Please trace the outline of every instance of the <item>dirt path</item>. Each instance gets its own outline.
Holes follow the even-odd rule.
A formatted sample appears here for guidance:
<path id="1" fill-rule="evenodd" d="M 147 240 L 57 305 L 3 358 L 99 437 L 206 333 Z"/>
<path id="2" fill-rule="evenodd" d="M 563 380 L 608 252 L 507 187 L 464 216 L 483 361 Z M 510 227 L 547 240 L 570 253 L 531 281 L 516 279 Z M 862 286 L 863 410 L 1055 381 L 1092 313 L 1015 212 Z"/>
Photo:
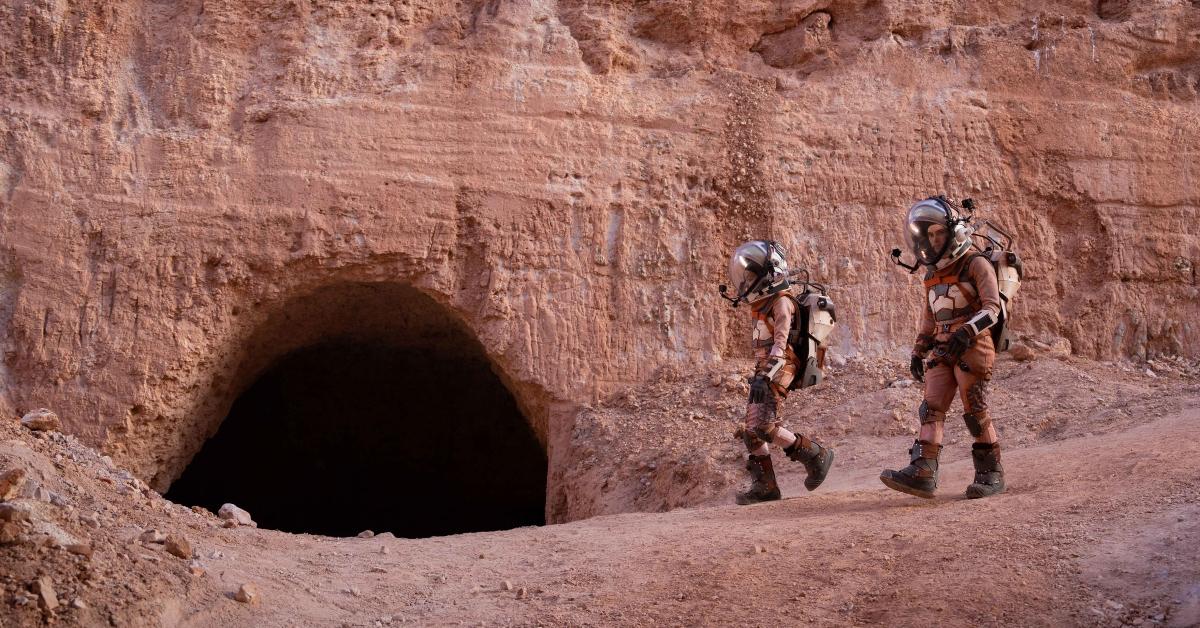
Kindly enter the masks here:
<path id="1" fill-rule="evenodd" d="M 1200 392 L 1191 384 L 1168 392 L 1177 410 L 1105 433 L 1013 448 L 1004 454 L 1011 490 L 1001 497 L 971 502 L 960 497 L 972 471 L 964 453 L 946 457 L 939 499 L 925 501 L 888 491 L 877 481 L 880 460 L 900 465 L 906 436 L 857 439 L 825 487 L 806 495 L 795 469 L 787 467 L 782 479 L 786 500 L 752 507 L 724 505 L 598 517 L 562 525 L 414 540 L 387 537 L 334 539 L 246 528 L 223 529 L 217 521 L 171 504 L 123 477 L 67 438 L 23 435 L 0 443 L 9 463 L 19 457 L 46 478 L 42 486 L 74 504 L 66 513 L 100 512 L 100 528 L 91 532 L 46 504 L 35 511 L 73 535 L 91 535 L 96 554 L 88 561 L 52 547 L 0 546 L 0 564 L 12 565 L 0 625 L 21 625 L 41 621 L 35 602 L 15 602 L 26 584 L 47 572 L 60 582 L 62 602 L 55 619 L 69 623 L 220 625 L 725 625 L 863 624 L 910 625 L 1200 625 L 1200 438 Z M 186 562 L 134 539 L 146 526 L 187 533 L 206 573 L 190 576 Z M 235 602 L 231 595 L 244 581 L 256 583 L 263 599 L 256 606 Z M 75 595 L 90 603 L 83 611 L 65 607 Z"/>
<path id="2" fill-rule="evenodd" d="M 763 625 L 877 623 L 892 625 L 1118 625 L 1123 622 L 1185 626 L 1200 622 L 1200 443 L 1191 433 L 1200 425 L 1200 396 L 1184 411 L 1117 434 L 1076 439 L 1011 452 L 1006 458 L 1012 490 L 1002 498 L 968 502 L 959 495 L 970 479 L 970 465 L 963 459 L 944 466 L 943 496 L 929 502 L 889 492 L 877 483 L 875 468 L 845 469 L 830 489 L 748 509 L 733 506 L 602 517 L 566 525 L 424 540 L 372 539 L 327 540 L 248 530 L 228 531 L 218 543 L 227 556 L 214 576 L 228 588 L 252 579 L 264 590 L 264 603 L 253 611 L 231 601 L 187 618 L 189 624 L 242 623 L 286 626 L 295 622 L 374 626 L 376 620 L 441 625 L 469 624 L 672 625 L 747 623 Z M 190 597 L 186 614 L 212 603 L 206 594 Z M 790 476 L 787 487 L 794 496 L 799 478 Z"/>

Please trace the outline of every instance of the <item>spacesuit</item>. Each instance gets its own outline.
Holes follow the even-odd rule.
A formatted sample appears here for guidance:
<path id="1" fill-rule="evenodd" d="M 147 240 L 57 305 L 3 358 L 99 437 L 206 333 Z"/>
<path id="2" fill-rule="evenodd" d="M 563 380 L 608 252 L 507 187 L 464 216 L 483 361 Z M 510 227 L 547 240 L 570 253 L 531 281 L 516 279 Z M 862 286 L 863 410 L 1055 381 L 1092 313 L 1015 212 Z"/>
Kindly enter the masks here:
<path id="1" fill-rule="evenodd" d="M 780 425 L 779 407 L 799 373 L 805 370 L 788 339 L 800 306 L 788 280 L 788 271 L 783 249 L 774 241 L 752 240 L 740 246 L 730 259 L 730 280 L 738 299 L 750 302 L 753 323 L 752 346 L 756 360 L 754 373 L 750 380 L 750 393 L 741 434 L 748 451 L 747 467 L 753 481 L 749 489 L 736 495 L 739 505 L 781 499 L 776 479 L 769 450 L 770 443 L 780 447 L 788 458 L 804 464 L 807 474 L 804 486 L 810 491 L 816 489 L 825 479 L 834 457 L 833 450 L 802 435 L 793 433 Z"/>
<path id="2" fill-rule="evenodd" d="M 965 493 L 970 498 L 984 497 L 1005 491 L 999 443 L 987 406 L 987 390 L 996 354 L 990 329 L 999 321 L 1002 310 L 996 272 L 987 256 L 971 254 L 971 231 L 966 222 L 958 218 L 944 199 L 936 197 L 919 202 L 909 210 L 906 233 L 913 251 L 928 270 L 923 283 L 925 294 L 917 337 L 911 354 L 910 369 L 915 380 L 924 382 L 924 399 L 918 412 L 922 428 L 910 451 L 910 464 L 901 470 L 883 470 L 880 481 L 892 489 L 930 499 L 936 489 L 944 419 L 956 393 L 961 397 L 964 411 L 963 418 L 975 441 L 972 451 L 976 477 Z"/>

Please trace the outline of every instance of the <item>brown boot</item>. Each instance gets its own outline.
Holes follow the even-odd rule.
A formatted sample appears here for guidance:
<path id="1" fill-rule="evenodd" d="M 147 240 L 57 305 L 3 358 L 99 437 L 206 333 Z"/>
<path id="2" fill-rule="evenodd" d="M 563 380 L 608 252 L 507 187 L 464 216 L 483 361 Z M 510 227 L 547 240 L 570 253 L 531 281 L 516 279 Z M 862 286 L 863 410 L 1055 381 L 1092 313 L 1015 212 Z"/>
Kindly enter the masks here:
<path id="1" fill-rule="evenodd" d="M 761 502 L 778 500 L 782 497 L 776 481 L 770 454 L 758 456 L 751 454 L 748 459 L 747 466 L 752 478 L 752 483 L 748 490 L 737 494 L 736 502 L 741 505 L 747 505 Z"/>
<path id="2" fill-rule="evenodd" d="M 937 486 L 938 460 L 942 446 L 917 439 L 910 450 L 911 462 L 908 466 L 898 471 L 884 470 L 880 476 L 881 481 L 887 486 L 892 489 L 923 498 L 932 498 Z"/>
<path id="3" fill-rule="evenodd" d="M 825 479 L 834 459 L 834 453 L 832 449 L 826 446 L 822 446 L 802 435 L 797 435 L 794 443 L 783 450 L 789 459 L 804 464 L 807 474 L 805 486 L 808 491 L 814 491 Z"/>
<path id="4" fill-rule="evenodd" d="M 1000 460 L 1000 448 L 998 443 L 987 444 L 983 443 L 974 443 L 972 451 L 972 455 L 975 471 L 974 482 L 966 489 L 966 498 L 980 498 L 1002 493 L 1006 488 L 1004 479 L 1003 470 Z"/>

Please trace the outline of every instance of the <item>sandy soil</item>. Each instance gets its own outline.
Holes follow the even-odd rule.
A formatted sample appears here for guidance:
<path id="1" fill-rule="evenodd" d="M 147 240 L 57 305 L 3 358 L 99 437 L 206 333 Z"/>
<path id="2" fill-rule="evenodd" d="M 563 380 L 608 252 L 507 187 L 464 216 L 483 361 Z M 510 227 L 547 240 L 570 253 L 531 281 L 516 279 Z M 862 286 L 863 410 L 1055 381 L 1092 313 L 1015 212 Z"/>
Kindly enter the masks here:
<path id="1" fill-rule="evenodd" d="M 68 435 L 30 432 L 9 421 L 0 430 L 0 470 L 26 469 L 22 495 L 7 503 L 29 514 L 15 541 L 0 547 L 3 592 L 0 625 L 141 625 L 541 625 L 880 624 L 893 625 L 1197 625 L 1200 621 L 1200 452 L 1200 387 L 1194 365 L 1181 362 L 1107 365 L 1047 354 L 1031 362 L 1000 361 L 993 405 L 1002 429 L 1010 491 L 996 498 L 969 502 L 960 496 L 971 475 L 966 433 L 960 422 L 949 423 L 940 497 L 927 501 L 890 492 L 875 479 L 881 467 L 903 464 L 918 388 L 891 384 L 903 374 L 899 362 L 850 362 L 825 384 L 788 406 L 828 408 L 810 419 L 814 434 L 838 446 L 839 462 L 827 483 L 813 494 L 803 492 L 800 466 L 780 462 L 785 501 L 749 507 L 732 506 L 731 492 L 742 477 L 729 417 L 685 418 L 708 450 L 694 462 L 697 507 L 596 517 L 561 525 L 425 539 L 314 537 L 245 527 L 223 528 L 218 517 L 172 504 Z M 666 498 L 652 469 L 639 469 L 656 480 L 644 484 L 628 473 L 610 472 L 615 494 L 641 496 L 643 509 Z M 147 528 L 186 536 L 196 557 L 190 562 L 139 538 Z M 40 577 L 50 577 L 60 606 L 48 612 L 31 588 Z M 723 391 L 726 379 L 706 373 L 674 383 Z M 631 465 L 650 449 L 628 446 L 611 451 L 614 461 Z M 233 594 L 248 581 L 261 591 L 257 604 L 237 602 Z M 685 439 L 671 435 L 659 450 L 675 455 Z M 91 546 L 91 557 L 66 549 L 72 543 Z M 728 391 L 711 395 L 719 402 L 741 396 Z M 614 421 L 616 409 L 595 409 Z"/>

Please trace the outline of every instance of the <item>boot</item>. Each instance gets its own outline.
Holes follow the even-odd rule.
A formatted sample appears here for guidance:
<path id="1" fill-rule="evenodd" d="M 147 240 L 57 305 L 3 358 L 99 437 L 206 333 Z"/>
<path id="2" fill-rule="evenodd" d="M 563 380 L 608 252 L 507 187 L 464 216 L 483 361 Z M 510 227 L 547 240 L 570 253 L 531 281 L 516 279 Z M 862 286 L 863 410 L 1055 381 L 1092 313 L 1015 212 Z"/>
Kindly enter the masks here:
<path id="1" fill-rule="evenodd" d="M 760 456 L 751 454 L 747 462 L 747 468 L 751 475 L 752 483 L 748 490 L 737 494 L 736 502 L 741 505 L 747 505 L 761 502 L 779 500 L 781 496 L 774 473 L 770 454 Z"/>
<path id="2" fill-rule="evenodd" d="M 1000 448 L 998 443 L 987 444 L 983 443 L 974 443 L 972 450 L 972 455 L 975 471 L 974 482 L 966 489 L 966 498 L 980 498 L 1002 493 L 1006 489 L 1000 457 Z"/>
<path id="3" fill-rule="evenodd" d="M 928 499 L 933 497 L 937 486 L 938 460 L 942 446 L 917 439 L 910 450 L 911 462 L 908 466 L 898 471 L 884 470 L 880 476 L 881 481 L 888 487 L 901 492 Z"/>
<path id="4" fill-rule="evenodd" d="M 834 459 L 834 451 L 829 447 L 820 445 L 804 436 L 797 435 L 794 443 L 783 450 L 789 459 L 804 464 L 807 474 L 804 485 L 809 492 L 815 490 L 825 479 Z"/>

